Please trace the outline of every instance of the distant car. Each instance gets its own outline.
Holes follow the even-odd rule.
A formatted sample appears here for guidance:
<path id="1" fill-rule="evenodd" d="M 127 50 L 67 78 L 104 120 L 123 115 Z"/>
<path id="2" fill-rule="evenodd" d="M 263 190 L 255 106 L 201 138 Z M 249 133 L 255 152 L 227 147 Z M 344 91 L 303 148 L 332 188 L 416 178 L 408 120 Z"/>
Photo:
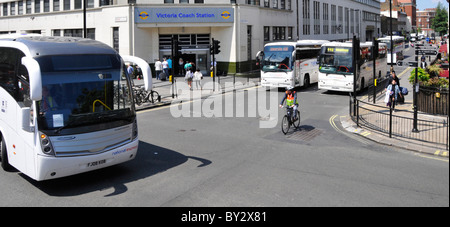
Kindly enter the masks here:
<path id="1" fill-rule="evenodd" d="M 411 42 L 415 42 L 416 40 L 417 39 L 413 37 L 412 39 L 411 37 Z"/>

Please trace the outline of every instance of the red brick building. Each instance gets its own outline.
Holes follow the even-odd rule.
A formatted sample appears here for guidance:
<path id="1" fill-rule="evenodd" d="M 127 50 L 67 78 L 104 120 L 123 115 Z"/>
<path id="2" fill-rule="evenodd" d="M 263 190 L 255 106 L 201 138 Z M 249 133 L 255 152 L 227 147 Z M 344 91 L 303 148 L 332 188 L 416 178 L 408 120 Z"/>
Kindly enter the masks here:
<path id="1" fill-rule="evenodd" d="M 431 26 L 432 24 L 432 22 L 435 17 L 436 12 L 436 8 L 428 8 L 422 11 L 417 11 L 417 28 L 420 28 L 422 31 L 422 33 L 427 33 L 425 34 L 430 35 L 435 32 L 434 31 Z"/>
<path id="2" fill-rule="evenodd" d="M 412 30 L 416 28 L 416 0 L 392 0 L 392 11 L 399 11 L 404 12 L 407 14 L 408 20 L 410 20 Z M 385 3 L 381 2 L 381 11 L 389 11 L 390 9 L 390 0 L 385 0 Z"/>

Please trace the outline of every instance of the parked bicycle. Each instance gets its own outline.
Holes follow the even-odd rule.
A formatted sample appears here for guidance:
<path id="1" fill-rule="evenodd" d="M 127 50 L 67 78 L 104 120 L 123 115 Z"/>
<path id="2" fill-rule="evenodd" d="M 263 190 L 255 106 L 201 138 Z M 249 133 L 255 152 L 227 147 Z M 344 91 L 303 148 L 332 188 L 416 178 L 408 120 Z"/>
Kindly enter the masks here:
<path id="1" fill-rule="evenodd" d="M 294 110 L 293 106 L 289 107 L 290 106 L 285 106 L 282 108 L 286 108 L 286 115 L 283 117 L 281 126 L 282 128 L 282 132 L 286 135 L 289 131 L 291 126 L 293 125 L 295 128 L 295 129 L 299 129 L 300 125 L 300 112 L 301 111 L 297 110 L 297 114 L 295 118 L 294 117 Z"/>
<path id="2" fill-rule="evenodd" d="M 156 101 L 161 102 L 161 97 L 157 91 L 152 90 L 149 92 L 145 91 L 145 88 L 142 86 L 133 86 L 135 104 L 139 106 L 147 102 L 155 103 Z"/>

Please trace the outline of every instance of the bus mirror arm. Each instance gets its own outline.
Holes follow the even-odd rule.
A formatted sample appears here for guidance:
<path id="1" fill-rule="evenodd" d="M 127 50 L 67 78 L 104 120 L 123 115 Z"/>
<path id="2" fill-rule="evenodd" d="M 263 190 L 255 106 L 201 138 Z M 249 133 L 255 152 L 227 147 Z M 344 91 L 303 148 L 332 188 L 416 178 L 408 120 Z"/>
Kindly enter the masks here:
<path id="1" fill-rule="evenodd" d="M 143 74 L 145 86 L 145 90 L 147 91 L 151 91 L 153 87 L 152 86 L 152 75 L 150 67 L 148 63 L 144 60 L 138 57 L 125 55 L 122 57 L 125 62 L 131 62 L 137 64 L 141 69 Z"/>
<path id="2" fill-rule="evenodd" d="M 30 89 L 30 99 L 34 101 L 38 101 L 42 100 L 42 84 L 41 73 L 39 64 L 36 60 L 31 57 L 22 57 L 21 62 L 27 69 L 29 75 Z"/>

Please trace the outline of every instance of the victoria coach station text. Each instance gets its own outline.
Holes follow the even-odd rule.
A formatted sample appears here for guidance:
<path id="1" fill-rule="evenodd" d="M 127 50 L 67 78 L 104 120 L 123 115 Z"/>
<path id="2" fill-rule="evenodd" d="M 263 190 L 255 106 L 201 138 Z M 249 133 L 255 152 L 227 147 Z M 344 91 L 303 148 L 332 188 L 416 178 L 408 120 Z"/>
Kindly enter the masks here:
<path id="1" fill-rule="evenodd" d="M 217 15 L 209 13 L 202 13 L 204 14 L 198 13 L 187 13 L 189 14 L 183 13 L 177 13 L 179 14 L 172 13 L 166 14 L 168 13 L 156 13 L 156 16 L 159 18 L 213 18 Z"/>

